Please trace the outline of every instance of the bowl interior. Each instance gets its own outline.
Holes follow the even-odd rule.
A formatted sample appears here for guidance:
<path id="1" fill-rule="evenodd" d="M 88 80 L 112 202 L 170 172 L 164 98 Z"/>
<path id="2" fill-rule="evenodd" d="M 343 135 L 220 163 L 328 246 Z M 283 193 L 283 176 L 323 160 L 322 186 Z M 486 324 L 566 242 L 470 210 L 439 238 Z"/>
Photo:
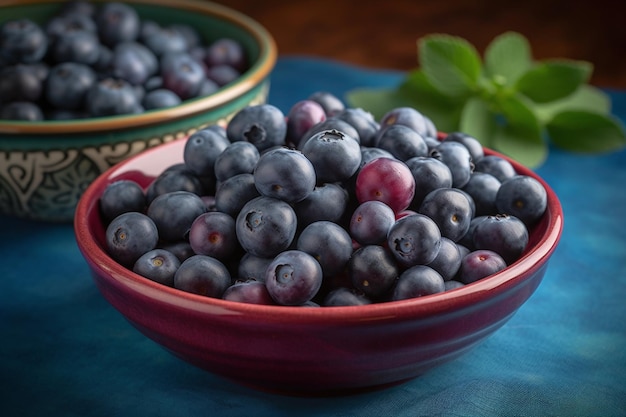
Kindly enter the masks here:
<path id="1" fill-rule="evenodd" d="M 151 20 L 164 26 L 175 23 L 184 23 L 197 30 L 205 45 L 221 37 L 230 37 L 240 42 L 245 49 L 250 66 L 236 81 L 205 97 L 190 99 L 173 108 L 147 111 L 139 115 L 121 115 L 80 120 L 28 122 L 0 120 L 0 133 L 34 134 L 75 133 L 142 126 L 183 117 L 201 112 L 205 112 L 232 100 L 267 78 L 275 64 L 277 53 L 275 42 L 270 33 L 261 25 L 249 17 L 237 11 L 221 5 L 207 1 L 183 0 L 130 0 L 124 2 L 137 10 L 142 20 Z M 21 2 L 0 2 L 0 24 L 9 20 L 27 17 L 36 22 L 42 24 L 56 12 L 64 2 L 40 0 L 29 0 Z M 95 5 L 104 1 L 94 0 Z"/>

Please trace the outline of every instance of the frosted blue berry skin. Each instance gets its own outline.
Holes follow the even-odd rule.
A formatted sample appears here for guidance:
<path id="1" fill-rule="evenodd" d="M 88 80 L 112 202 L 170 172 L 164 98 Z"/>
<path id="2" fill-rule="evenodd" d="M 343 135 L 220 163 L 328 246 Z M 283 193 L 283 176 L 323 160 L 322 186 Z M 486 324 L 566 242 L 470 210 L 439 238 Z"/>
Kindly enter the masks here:
<path id="1" fill-rule="evenodd" d="M 531 226 L 537 222 L 543 215 L 547 207 L 547 192 L 541 183 L 533 177 L 522 175 L 517 175 L 503 182 L 495 196 L 495 204 L 499 213 L 506 213 L 515 216 L 524 222 L 527 226 Z"/>
<path id="2" fill-rule="evenodd" d="M 501 184 L 499 180 L 491 174 L 477 171 L 472 173 L 469 182 L 461 189 L 470 195 L 475 204 L 475 216 L 494 214 L 499 212 L 496 206 L 496 196 Z"/>
<path id="3" fill-rule="evenodd" d="M 323 220 L 339 223 L 345 212 L 349 202 L 349 195 L 346 189 L 341 185 L 337 183 L 325 183 L 316 186 L 310 194 L 304 199 L 294 204 L 293 207 L 298 219 L 298 227 L 301 229 L 314 222 Z"/>
<path id="4" fill-rule="evenodd" d="M 486 155 L 474 164 L 474 170 L 480 172 L 488 173 L 492 175 L 502 182 L 516 175 L 517 175 L 514 167 L 509 161 L 497 155 Z"/>
<path id="5" fill-rule="evenodd" d="M 448 166 L 452 174 L 452 186 L 458 188 L 462 188 L 468 181 L 474 169 L 474 166 L 470 152 L 464 145 L 458 142 L 450 141 L 442 142 L 435 148 L 430 151 L 430 156 L 439 160 Z"/>
<path id="6" fill-rule="evenodd" d="M 237 279 L 245 281 L 250 280 L 255 280 L 261 282 L 265 282 L 265 271 L 274 258 L 270 257 L 261 257 L 253 255 L 247 251 L 241 258 L 237 267 Z"/>
<path id="7" fill-rule="evenodd" d="M 148 207 L 146 213 L 154 222 L 158 229 L 160 239 L 167 241 L 173 241 L 186 240 L 193 221 L 200 215 L 206 212 L 206 206 L 203 200 L 197 195 L 193 193 L 185 191 L 175 191 L 161 195 L 153 200 Z"/>
<path id="8" fill-rule="evenodd" d="M 228 125 L 226 130 L 228 138 L 231 142 L 240 141 L 247 141 L 255 145 L 261 154 L 265 150 L 278 146 L 285 145 L 287 128 L 285 117 L 281 110 L 274 106 L 269 104 L 262 104 L 260 105 L 248 106 L 238 112 L 231 120 Z"/>
<path id="9" fill-rule="evenodd" d="M 191 246 L 195 253 L 211 256 L 217 259 L 224 261 L 235 253 L 238 248 L 238 243 L 235 228 L 235 220 L 229 215 L 225 213 L 217 211 L 202 213 L 195 218 L 190 228 L 188 238 Z"/>
<path id="10" fill-rule="evenodd" d="M 305 252 L 297 250 L 288 250 L 278 254 L 268 266 L 265 275 L 265 284 L 270 294 L 276 303 L 289 306 L 301 305 L 312 300 L 319 290 L 321 286 L 323 277 L 322 269 L 320 265 L 314 257 Z"/>
<path id="11" fill-rule="evenodd" d="M 255 185 L 253 175 L 244 173 L 232 176 L 219 184 L 215 193 L 215 203 L 216 209 L 232 216 L 236 217 L 240 211 L 247 202 L 260 195 Z"/>
<path id="12" fill-rule="evenodd" d="M 405 163 L 411 172 L 415 180 L 415 193 L 410 206 L 413 210 L 418 210 L 423 200 L 427 194 L 436 189 L 443 188 L 451 188 L 453 180 L 451 171 L 446 164 L 437 159 L 426 156 L 409 158 Z"/>
<path id="13" fill-rule="evenodd" d="M 226 290 L 231 284 L 231 277 L 229 272 L 225 265 L 217 259 L 204 255 L 194 255 L 181 263 L 174 276 L 174 287 L 187 292 L 214 298 L 221 298 Z"/>
<path id="14" fill-rule="evenodd" d="M 225 300 L 254 304 L 267 305 L 276 305 L 263 281 L 247 280 L 245 281 L 237 281 L 226 289 L 222 297 Z"/>
<path id="15" fill-rule="evenodd" d="M 296 242 L 296 248 L 313 256 L 320 264 L 324 276 L 333 276 L 340 273 L 345 269 L 352 254 L 352 239 L 346 230 L 337 224 L 329 221 L 318 221 L 312 223 L 302 230 Z"/>
<path id="16" fill-rule="evenodd" d="M 387 235 L 392 225 L 396 222 L 395 214 L 391 208 L 383 202 L 372 200 L 361 203 L 355 210 L 351 217 L 349 225 L 350 234 L 360 245 L 380 244 L 386 241 Z"/>
<path id="17" fill-rule="evenodd" d="M 108 223 L 122 213 L 134 211 L 139 212 L 143 212 L 146 207 L 146 197 L 144 191 L 136 182 L 129 180 L 117 180 L 107 186 L 99 200 L 100 211 L 106 223 Z"/>
<path id="18" fill-rule="evenodd" d="M 458 142 L 464 145 L 468 150 L 472 159 L 472 162 L 475 164 L 484 157 L 484 149 L 481 143 L 474 137 L 466 133 L 462 132 L 450 132 L 443 140 L 443 142 L 450 141 Z"/>
<path id="19" fill-rule="evenodd" d="M 471 220 L 473 217 L 473 209 L 470 200 L 459 190 L 455 188 L 441 188 L 432 191 L 425 197 L 419 209 L 419 213 L 427 216 L 437 224 L 442 236 L 446 237 L 455 242 L 459 241 L 469 230 Z"/>
<path id="20" fill-rule="evenodd" d="M 290 247 L 294 239 L 297 228 L 297 219 L 294 211 L 289 204 L 281 200 L 264 196 L 259 196 L 246 203 L 236 218 L 236 231 L 239 242 L 243 249 L 252 254 L 261 257 L 273 257 Z"/>
<path id="21" fill-rule="evenodd" d="M 231 143 L 222 151 L 215 160 L 214 165 L 215 176 L 218 181 L 224 181 L 232 176 L 245 173 L 252 174 L 260 158 L 260 154 L 258 150 L 255 146 L 248 142 L 239 141 Z"/>
<path id="22" fill-rule="evenodd" d="M 423 114 L 417 110 L 411 107 L 399 107 L 390 110 L 382 117 L 380 122 L 381 128 L 394 124 L 399 124 L 410 127 L 422 136 L 432 136 L 436 135 L 432 128 L 431 124 Z"/>
<path id="23" fill-rule="evenodd" d="M 115 260 L 126 267 L 132 267 L 136 260 L 145 253 L 155 248 L 159 240 L 159 235 L 157 227 L 153 220 L 149 217 L 142 213 L 136 212 L 128 212 L 120 215 L 113 219 L 108 225 L 105 233 L 106 239 L 106 243 L 109 255 Z"/>
<path id="24" fill-rule="evenodd" d="M 393 256 L 387 248 L 377 245 L 369 245 L 361 247 L 355 251 L 349 261 L 348 268 L 350 280 L 354 288 L 362 292 L 370 299 L 377 299 L 384 296 L 391 289 L 399 274 L 400 270 Z"/>
<path id="25" fill-rule="evenodd" d="M 414 130 L 407 126 L 397 124 L 393 124 L 385 127 L 379 131 L 376 142 L 376 146 L 391 153 L 395 157 L 403 161 L 407 160 L 414 157 L 425 157 L 428 153 L 428 147 L 422 136 Z"/>
<path id="26" fill-rule="evenodd" d="M 337 118 L 345 121 L 355 128 L 358 133 L 358 142 L 363 146 L 372 146 L 375 142 L 377 133 L 380 127 L 379 123 L 374 118 L 372 114 L 361 108 L 351 108 L 347 107 L 336 115 Z"/>
<path id="27" fill-rule="evenodd" d="M 472 234 L 473 245 L 475 249 L 485 249 L 493 251 L 500 255 L 505 261 L 508 266 L 520 258 L 528 243 L 529 239 L 529 234 L 526 225 L 519 219 L 513 216 L 503 214 L 499 214 L 494 216 L 488 216 L 483 220 L 477 223 Z"/>
<path id="28" fill-rule="evenodd" d="M 405 267 L 409 267 L 419 264 L 425 265 L 433 261 L 437 255 L 441 245 L 441 233 L 436 223 L 426 215 L 415 213 L 402 218 L 396 221 L 388 233 L 387 244 L 396 261 Z"/>
<path id="29" fill-rule="evenodd" d="M 360 166 L 361 160 L 361 152 L 359 144 L 355 139 L 338 130 L 326 130 L 315 134 L 309 138 L 302 148 L 302 152 L 311 162 L 315 170 L 316 176 L 318 183 L 330 182 L 341 182 L 346 180 L 352 176 Z"/>
<path id="30" fill-rule="evenodd" d="M 405 270 L 400 276 L 393 290 L 391 300 L 395 301 L 435 294 L 445 291 L 445 285 L 443 277 L 436 271 L 428 266 L 422 265 L 417 265 Z"/>
<path id="31" fill-rule="evenodd" d="M 453 279 L 458 272 L 461 264 L 462 257 L 462 253 L 457 244 L 448 238 L 442 237 L 440 250 L 434 260 L 427 265 L 439 273 L 445 281 Z"/>
<path id="32" fill-rule="evenodd" d="M 322 301 L 321 305 L 327 307 L 338 306 L 354 306 L 371 304 L 373 302 L 361 292 L 353 288 L 339 287 L 328 292 Z"/>
<path id="33" fill-rule="evenodd" d="M 256 188 L 262 196 L 276 198 L 291 203 L 295 203 L 300 201 L 307 197 L 313 190 L 316 184 L 316 174 L 314 166 L 308 158 L 301 152 L 293 149 L 285 148 L 278 148 L 267 151 L 260 157 L 253 173 Z"/>
<path id="34" fill-rule="evenodd" d="M 174 276 L 181 262 L 175 254 L 164 249 L 157 248 L 143 254 L 133 265 L 133 272 L 143 276 L 151 280 L 170 287 L 174 287 Z"/>
<path id="35" fill-rule="evenodd" d="M 183 158 L 185 163 L 196 175 L 203 176 L 215 176 L 215 162 L 222 152 L 230 145 L 230 141 L 218 130 L 210 128 L 205 128 L 194 133 L 188 138 L 183 151 Z"/>

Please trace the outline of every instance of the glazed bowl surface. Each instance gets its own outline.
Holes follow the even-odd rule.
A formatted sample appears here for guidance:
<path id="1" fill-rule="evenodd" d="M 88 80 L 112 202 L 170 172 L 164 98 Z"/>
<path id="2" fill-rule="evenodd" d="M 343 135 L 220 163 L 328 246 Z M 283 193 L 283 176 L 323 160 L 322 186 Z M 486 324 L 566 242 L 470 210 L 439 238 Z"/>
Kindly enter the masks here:
<path id="1" fill-rule="evenodd" d="M 148 148 L 186 137 L 195 131 L 212 124 L 225 124 L 237 111 L 248 105 L 265 103 L 269 92 L 269 77 L 277 59 L 277 48 L 273 37 L 262 25 L 240 12 L 212 2 L 191 0 L 130 0 L 125 2 L 137 11 L 141 19 L 151 20 L 164 26 L 173 23 L 186 24 L 197 30 L 205 44 L 220 37 L 229 37 L 241 43 L 248 58 L 248 67 L 239 78 L 207 96 L 189 99 L 174 107 L 145 111 L 141 114 L 67 120 L 23 121 L 0 120 L 0 214 L 42 221 L 59 222 L 72 222 L 79 197 L 92 181 L 113 165 Z M 0 23 L 26 17 L 42 25 L 64 2 L 40 0 L 14 1 L 2 0 L 0 4 Z M 95 6 L 104 2 L 94 1 Z"/>
<path id="2" fill-rule="evenodd" d="M 107 185 L 119 179 L 132 179 L 146 187 L 165 167 L 182 161 L 185 141 L 181 140 L 150 149 L 111 168 L 92 183 L 78 204 L 75 225 L 77 243 L 90 268 L 93 278 L 103 297 L 142 333 L 185 361 L 247 386 L 288 395 L 340 395 L 386 387 L 412 379 L 465 353 L 505 324 L 532 295 L 543 279 L 549 260 L 559 241 L 563 226 L 563 212 L 558 198 L 546 183 L 529 169 L 511 160 L 518 173 L 535 177 L 546 187 L 548 198 L 547 211 L 531 230 L 528 248 L 520 259 L 498 273 L 458 289 L 412 299 L 359 306 L 310 308 L 248 304 L 201 296 L 161 285 L 136 274 L 118 264 L 106 254 L 104 236 L 105 227 L 100 218 L 98 200 Z M 486 154 L 497 154 L 486 149 Z"/>

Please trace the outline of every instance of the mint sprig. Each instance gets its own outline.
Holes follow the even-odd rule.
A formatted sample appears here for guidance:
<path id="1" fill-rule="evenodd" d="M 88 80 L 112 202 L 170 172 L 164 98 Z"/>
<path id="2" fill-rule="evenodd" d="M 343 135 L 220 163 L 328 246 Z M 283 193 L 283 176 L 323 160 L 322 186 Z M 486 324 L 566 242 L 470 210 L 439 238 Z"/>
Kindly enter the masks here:
<path id="1" fill-rule="evenodd" d="M 418 40 L 418 60 L 421 66 L 409 72 L 399 86 L 389 89 L 356 89 L 348 92 L 346 98 L 351 107 L 361 107 L 379 118 L 394 107 L 412 106 L 431 118 L 440 131 L 461 131 L 473 135 L 484 145 L 506 154 L 530 167 L 538 167 L 545 160 L 550 144 L 572 152 L 595 153 L 615 151 L 626 147 L 626 133 L 623 125 L 611 112 L 610 98 L 598 88 L 588 84 L 594 67 L 590 62 L 564 59 L 533 60 L 529 41 L 521 33 L 507 32 L 495 37 L 485 50 L 483 60 L 473 45 L 461 38 L 445 34 L 432 34 Z"/>

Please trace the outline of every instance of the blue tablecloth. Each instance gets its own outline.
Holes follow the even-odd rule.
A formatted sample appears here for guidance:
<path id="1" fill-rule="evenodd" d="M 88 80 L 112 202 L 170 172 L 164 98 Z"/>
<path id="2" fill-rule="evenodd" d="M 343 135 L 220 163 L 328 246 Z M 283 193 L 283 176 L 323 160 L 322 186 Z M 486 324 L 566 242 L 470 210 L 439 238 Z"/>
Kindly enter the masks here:
<path id="1" fill-rule="evenodd" d="M 205 415 L 228 416 L 545 416 L 626 416 L 626 151 L 600 156 L 580 156 L 553 150 L 545 164 L 538 171 L 561 197 L 565 215 L 565 230 L 547 273 L 536 293 L 502 329 L 464 356 L 407 383 L 381 391 L 338 398 L 292 398 L 253 391 L 182 362 L 139 333 L 101 297 L 76 246 L 71 225 L 34 223 L 0 216 L 0 416 L 186 416 Z M 345 91 L 358 86 L 392 86 L 401 79 L 402 73 L 391 71 L 374 71 L 306 57 L 281 57 L 273 74 L 270 101 L 285 111 L 294 103 L 320 89 L 342 96 Z M 616 114 L 626 120 L 626 93 L 610 91 Z"/>

